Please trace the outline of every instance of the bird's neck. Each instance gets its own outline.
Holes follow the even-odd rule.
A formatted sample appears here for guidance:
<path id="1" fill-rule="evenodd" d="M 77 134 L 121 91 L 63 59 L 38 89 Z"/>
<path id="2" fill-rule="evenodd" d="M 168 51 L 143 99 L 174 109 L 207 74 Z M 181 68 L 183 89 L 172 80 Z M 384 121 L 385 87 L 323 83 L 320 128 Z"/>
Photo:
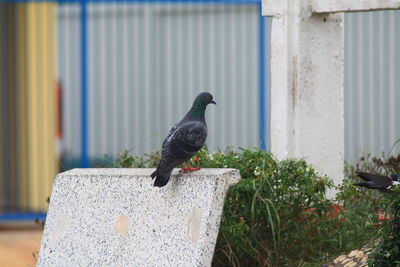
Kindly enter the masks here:
<path id="1" fill-rule="evenodd" d="M 189 116 L 196 119 L 204 119 L 205 115 L 206 106 L 201 103 L 194 103 L 192 107 L 188 113 Z"/>

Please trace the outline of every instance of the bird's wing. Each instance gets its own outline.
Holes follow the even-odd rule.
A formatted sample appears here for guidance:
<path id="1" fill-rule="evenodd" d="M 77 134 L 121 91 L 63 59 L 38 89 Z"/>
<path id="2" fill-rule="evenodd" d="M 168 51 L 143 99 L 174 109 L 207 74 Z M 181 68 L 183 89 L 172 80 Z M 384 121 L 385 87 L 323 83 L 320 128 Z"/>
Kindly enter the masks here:
<path id="1" fill-rule="evenodd" d="M 368 188 L 372 189 L 376 189 L 385 188 L 382 186 L 377 184 L 372 181 L 366 181 L 362 182 L 354 183 L 354 185 L 355 185 Z"/>
<path id="2" fill-rule="evenodd" d="M 380 186 L 386 188 L 390 187 L 393 183 L 392 179 L 391 179 L 387 176 L 377 174 L 373 174 L 369 173 L 357 172 L 358 176 L 362 178 L 363 180 L 367 181 L 371 181 Z"/>
<path id="3" fill-rule="evenodd" d="M 170 150 L 171 142 L 172 138 L 174 138 L 176 131 L 179 127 L 179 123 L 172 127 L 167 136 L 164 140 L 162 146 L 161 153 L 161 157 L 157 170 L 160 170 L 161 172 L 165 170 L 169 171 L 171 169 L 182 163 L 180 160 L 176 160 L 172 154 L 171 153 L 171 148 Z"/>
<path id="4" fill-rule="evenodd" d="M 177 129 L 171 139 L 171 145 L 172 153 L 176 155 L 178 158 L 182 158 L 183 154 L 185 158 L 190 157 L 204 146 L 207 136 L 207 128 L 205 124 L 199 121 L 191 121 L 183 124 Z"/>
<path id="5" fill-rule="evenodd" d="M 179 126 L 179 122 L 178 124 L 174 125 L 170 130 L 167 136 L 164 140 L 162 145 L 162 149 L 164 149 L 164 145 L 169 141 L 170 141 L 173 136 L 174 136 L 175 132 Z"/>
<path id="6" fill-rule="evenodd" d="M 165 139 L 162 146 L 161 159 L 159 165 L 157 169 L 161 172 L 168 171 L 177 166 L 183 162 L 188 160 L 204 145 L 207 135 L 207 130 L 206 126 L 202 123 L 198 121 L 191 121 L 187 122 L 179 123 L 173 127 L 170 131 L 168 135 Z"/>

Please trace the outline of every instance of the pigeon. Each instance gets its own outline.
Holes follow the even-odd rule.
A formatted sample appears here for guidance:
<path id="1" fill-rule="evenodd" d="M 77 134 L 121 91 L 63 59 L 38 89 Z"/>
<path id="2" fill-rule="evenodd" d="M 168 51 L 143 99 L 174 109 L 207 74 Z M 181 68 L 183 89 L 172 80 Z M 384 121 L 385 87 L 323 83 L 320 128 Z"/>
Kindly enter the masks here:
<path id="1" fill-rule="evenodd" d="M 216 102 L 211 94 L 207 92 L 203 92 L 196 97 L 191 108 L 181 121 L 176 124 L 169 132 L 162 145 L 161 158 L 157 168 L 150 176 L 154 179 L 155 177 L 154 186 L 159 187 L 165 186 L 169 181 L 173 168 L 187 161 L 198 151 L 202 148 L 205 143 L 207 136 L 207 127 L 205 119 L 205 111 L 208 104 L 216 104 Z M 188 171 L 192 171 L 197 169 L 191 169 L 189 165 Z"/>
<path id="2" fill-rule="evenodd" d="M 398 181 L 400 177 L 400 175 L 389 174 L 388 176 L 383 176 L 385 175 L 366 173 L 362 172 L 358 172 L 357 175 L 364 180 L 363 182 L 355 183 L 354 185 L 371 189 L 375 189 L 380 191 L 384 193 L 390 193 L 394 192 L 389 188 L 399 183 Z"/>

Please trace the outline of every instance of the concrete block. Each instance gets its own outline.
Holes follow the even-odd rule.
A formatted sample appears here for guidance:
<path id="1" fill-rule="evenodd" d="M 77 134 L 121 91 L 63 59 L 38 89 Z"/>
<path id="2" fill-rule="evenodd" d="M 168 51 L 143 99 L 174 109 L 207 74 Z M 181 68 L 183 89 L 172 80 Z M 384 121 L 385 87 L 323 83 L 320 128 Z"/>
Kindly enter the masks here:
<path id="1" fill-rule="evenodd" d="M 55 179 L 37 266 L 210 266 L 214 252 L 224 201 L 228 188 L 240 180 L 239 171 L 232 169 L 202 169 L 194 173 L 180 174 L 175 170 L 168 184 L 162 188 L 152 187 L 153 181 L 149 176 L 154 169 L 76 169 L 59 174 Z"/>

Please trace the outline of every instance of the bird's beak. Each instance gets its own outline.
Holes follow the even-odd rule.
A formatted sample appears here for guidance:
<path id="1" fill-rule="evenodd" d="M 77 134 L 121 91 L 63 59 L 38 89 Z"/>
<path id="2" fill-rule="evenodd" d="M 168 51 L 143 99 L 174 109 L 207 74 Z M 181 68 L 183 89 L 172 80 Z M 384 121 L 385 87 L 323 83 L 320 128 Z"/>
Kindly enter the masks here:
<path id="1" fill-rule="evenodd" d="M 213 99 L 209 102 L 216 105 L 217 105 L 216 101 Z"/>

